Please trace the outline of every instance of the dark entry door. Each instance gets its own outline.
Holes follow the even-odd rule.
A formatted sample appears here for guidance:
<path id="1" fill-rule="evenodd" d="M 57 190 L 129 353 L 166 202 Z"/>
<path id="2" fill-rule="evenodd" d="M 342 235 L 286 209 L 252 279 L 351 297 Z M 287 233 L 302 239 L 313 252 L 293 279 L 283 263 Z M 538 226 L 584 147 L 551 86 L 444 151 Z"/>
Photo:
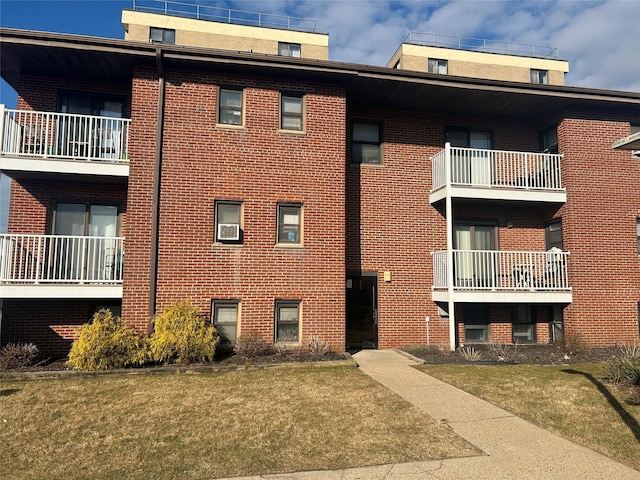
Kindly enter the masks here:
<path id="1" fill-rule="evenodd" d="M 346 338 L 347 348 L 377 348 L 378 342 L 378 323 L 377 300 L 377 274 L 362 276 L 347 276 L 346 295 Z"/>

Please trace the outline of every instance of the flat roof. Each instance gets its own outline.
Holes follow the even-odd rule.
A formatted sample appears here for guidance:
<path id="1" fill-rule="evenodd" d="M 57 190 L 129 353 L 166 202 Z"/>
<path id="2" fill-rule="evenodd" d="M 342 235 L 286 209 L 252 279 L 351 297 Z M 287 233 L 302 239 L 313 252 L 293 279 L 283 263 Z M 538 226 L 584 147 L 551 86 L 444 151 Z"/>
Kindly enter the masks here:
<path id="1" fill-rule="evenodd" d="M 533 119 L 570 107 L 611 108 L 626 109 L 640 116 L 640 93 L 565 86 L 542 85 L 433 74 L 358 64 L 205 48 L 158 44 L 75 35 L 0 28 L 0 75 L 19 93 L 21 74 L 42 75 L 117 82 L 131 82 L 134 67 L 147 65 L 155 68 L 159 58 L 164 69 L 192 69 L 236 72 L 240 74 L 267 74 L 331 82 L 343 85 L 350 103 L 387 108 L 485 116 L 497 116 Z"/>

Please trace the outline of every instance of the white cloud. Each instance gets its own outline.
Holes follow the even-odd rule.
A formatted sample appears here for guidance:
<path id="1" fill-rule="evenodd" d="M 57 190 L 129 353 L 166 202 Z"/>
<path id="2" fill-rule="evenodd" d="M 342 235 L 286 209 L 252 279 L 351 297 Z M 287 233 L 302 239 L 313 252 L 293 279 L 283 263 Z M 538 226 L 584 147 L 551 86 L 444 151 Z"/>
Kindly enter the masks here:
<path id="1" fill-rule="evenodd" d="M 261 2 L 224 2 L 227 7 L 275 12 L 318 19 L 319 30 L 330 34 L 330 56 L 332 60 L 376 65 L 385 65 L 408 33 L 412 31 L 525 43 L 558 48 L 558 58 L 570 61 L 570 71 L 566 79 L 567 85 L 640 92 L 640 2 L 631 0 L 603 1 L 566 0 L 560 1 L 529 0 L 525 1 L 435 1 L 323 0 L 278 0 Z"/>

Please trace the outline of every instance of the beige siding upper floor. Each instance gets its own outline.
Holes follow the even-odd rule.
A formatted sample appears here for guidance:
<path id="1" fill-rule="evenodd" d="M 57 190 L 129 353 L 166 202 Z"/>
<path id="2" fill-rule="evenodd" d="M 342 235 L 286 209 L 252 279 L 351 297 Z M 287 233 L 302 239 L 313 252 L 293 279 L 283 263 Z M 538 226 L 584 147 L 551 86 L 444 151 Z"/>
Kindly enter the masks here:
<path id="1" fill-rule="evenodd" d="M 175 44 L 180 45 L 260 53 L 277 55 L 279 42 L 298 44 L 301 46 L 301 57 L 320 60 L 328 60 L 328 34 L 303 32 L 283 29 L 241 25 L 158 14 L 127 10 L 122 11 L 122 21 L 125 31 L 125 40 L 149 42 L 150 27 L 154 27 L 175 30 Z"/>
<path id="2" fill-rule="evenodd" d="M 564 85 L 564 76 L 569 70 L 568 61 L 551 59 L 491 53 L 478 52 L 438 47 L 431 47 L 407 44 L 403 44 L 394 55 L 387 66 L 399 69 L 428 72 L 428 58 L 447 60 L 448 66 L 447 74 L 457 76 L 531 83 L 530 69 L 547 70 L 549 74 L 549 85 Z"/>

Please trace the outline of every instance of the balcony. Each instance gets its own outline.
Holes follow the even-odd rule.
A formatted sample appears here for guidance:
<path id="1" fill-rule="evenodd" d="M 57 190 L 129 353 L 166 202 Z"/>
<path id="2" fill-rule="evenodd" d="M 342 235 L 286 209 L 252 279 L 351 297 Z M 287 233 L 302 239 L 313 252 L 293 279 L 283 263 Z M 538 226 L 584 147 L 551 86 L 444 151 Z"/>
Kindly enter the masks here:
<path id="1" fill-rule="evenodd" d="M 452 294 L 454 302 L 521 303 L 572 303 L 572 290 L 569 284 L 567 267 L 569 252 L 551 250 L 543 252 L 521 251 L 468 250 L 453 250 L 450 257 L 453 262 L 453 282 L 450 291 L 448 283 L 448 251 L 433 252 L 433 268 L 434 276 L 432 297 L 435 302 L 447 302 Z"/>
<path id="2" fill-rule="evenodd" d="M 0 299 L 13 298 L 122 298 L 122 278 L 124 251 L 124 238 L 119 237 L 66 236 L 18 234 L 1 234 L 0 239 Z"/>
<path id="3" fill-rule="evenodd" d="M 432 204 L 445 199 L 448 193 L 453 198 L 566 203 L 566 190 L 562 187 L 561 164 L 562 155 L 453 147 L 447 147 L 431 158 L 432 164 L 432 188 L 429 199 Z"/>
<path id="4" fill-rule="evenodd" d="M 6 109 L 0 104 L 0 171 L 14 178 L 47 176 L 52 174 L 100 176 L 119 179 L 124 182 L 129 174 L 129 130 L 130 120 L 110 117 Z"/>

